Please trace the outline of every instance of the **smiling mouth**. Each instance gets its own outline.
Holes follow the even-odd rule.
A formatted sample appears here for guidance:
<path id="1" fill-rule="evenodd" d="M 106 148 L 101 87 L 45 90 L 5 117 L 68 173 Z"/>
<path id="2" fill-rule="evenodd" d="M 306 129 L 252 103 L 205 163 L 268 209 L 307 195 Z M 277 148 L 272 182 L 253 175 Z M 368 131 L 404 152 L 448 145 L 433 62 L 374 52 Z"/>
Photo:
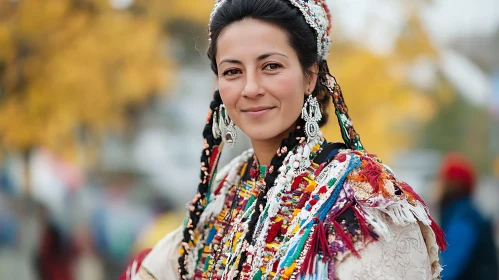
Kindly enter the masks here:
<path id="1" fill-rule="evenodd" d="M 249 109 L 242 110 L 242 112 L 249 116 L 254 117 L 258 117 L 262 116 L 276 107 L 255 107 L 251 108 L 247 108 Z"/>

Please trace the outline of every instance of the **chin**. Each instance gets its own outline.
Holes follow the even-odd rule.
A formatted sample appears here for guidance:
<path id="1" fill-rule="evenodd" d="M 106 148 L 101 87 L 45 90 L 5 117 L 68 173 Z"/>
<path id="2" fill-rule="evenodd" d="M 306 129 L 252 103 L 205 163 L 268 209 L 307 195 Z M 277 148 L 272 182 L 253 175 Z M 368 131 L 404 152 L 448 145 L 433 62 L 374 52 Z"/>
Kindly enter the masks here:
<path id="1" fill-rule="evenodd" d="M 283 134 L 281 133 L 287 129 L 280 130 L 282 129 L 276 129 L 271 127 L 267 127 L 263 128 L 261 126 L 257 127 L 253 127 L 249 128 L 241 129 L 251 140 L 263 141 L 273 139 L 281 134 Z M 275 132 L 277 131 L 278 133 Z"/>

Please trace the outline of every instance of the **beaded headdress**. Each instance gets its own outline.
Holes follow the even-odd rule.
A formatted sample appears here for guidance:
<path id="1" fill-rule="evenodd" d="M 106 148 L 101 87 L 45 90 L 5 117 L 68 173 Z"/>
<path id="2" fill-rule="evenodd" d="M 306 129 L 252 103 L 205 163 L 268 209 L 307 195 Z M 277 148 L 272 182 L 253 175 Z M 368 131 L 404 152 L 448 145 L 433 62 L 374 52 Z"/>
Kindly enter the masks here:
<path id="1" fill-rule="evenodd" d="M 331 20 L 328 8 L 324 0 L 288 0 L 291 4 L 299 9 L 303 15 L 306 21 L 315 31 L 317 38 L 317 49 L 319 57 L 324 60 L 327 58 L 331 44 L 330 32 Z M 216 2 L 210 17 L 210 22 L 220 6 L 223 5 L 226 0 L 216 0 Z"/>

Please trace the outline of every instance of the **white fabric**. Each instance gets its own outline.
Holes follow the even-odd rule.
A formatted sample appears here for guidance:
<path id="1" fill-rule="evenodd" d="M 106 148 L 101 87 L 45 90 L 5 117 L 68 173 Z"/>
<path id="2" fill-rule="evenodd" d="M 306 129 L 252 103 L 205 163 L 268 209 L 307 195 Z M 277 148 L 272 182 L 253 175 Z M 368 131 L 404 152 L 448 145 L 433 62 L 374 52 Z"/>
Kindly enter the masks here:
<path id="1" fill-rule="evenodd" d="M 424 224 L 413 223 L 403 226 L 394 224 L 390 219 L 385 219 L 391 232 L 391 241 L 388 241 L 381 237 L 377 242 L 372 242 L 365 248 L 359 251 L 360 259 L 352 255 L 348 256 L 341 262 L 336 265 L 336 271 L 337 279 L 341 280 L 345 279 L 358 280 L 400 280 L 404 279 L 419 280 L 429 280 L 433 279 L 434 271 L 433 271 L 428 250 L 431 244 L 426 244 L 425 238 L 423 237 L 424 231 L 421 227 L 426 227 Z"/>
<path id="2" fill-rule="evenodd" d="M 142 264 L 140 269 L 139 274 L 141 280 L 148 280 L 152 279 L 157 280 L 172 280 L 179 279 L 178 274 L 178 262 L 180 245 L 183 235 L 183 227 L 181 226 L 174 231 L 168 234 L 155 245 L 151 252 L 147 255 Z"/>

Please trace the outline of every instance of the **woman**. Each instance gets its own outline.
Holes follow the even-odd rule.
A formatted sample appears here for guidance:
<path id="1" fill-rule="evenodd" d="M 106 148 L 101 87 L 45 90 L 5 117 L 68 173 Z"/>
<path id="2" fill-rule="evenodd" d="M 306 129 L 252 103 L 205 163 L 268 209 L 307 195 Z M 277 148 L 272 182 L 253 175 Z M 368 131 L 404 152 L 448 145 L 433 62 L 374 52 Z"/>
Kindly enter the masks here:
<path id="1" fill-rule="evenodd" d="M 439 279 L 441 268 L 438 261 L 438 251 L 445 248 L 442 231 L 432 220 L 422 200 L 408 185 L 398 180 L 380 160 L 365 151 L 353 126 L 339 86 L 329 72 L 326 61 L 331 41 L 329 37 L 330 20 L 324 0 L 223 0 L 216 3 L 210 21 L 210 45 L 208 53 L 218 84 L 203 133 L 205 139 L 201 160 L 201 178 L 197 194 L 191 204 L 185 226 L 166 236 L 150 252 L 146 251 L 133 261 L 123 276 L 124 279 Z M 236 124 L 251 140 L 253 148 L 235 159 L 227 166 L 219 170 L 217 166 L 223 144 L 232 145 L 237 139 Z M 330 143 L 323 138 L 319 128 L 328 121 L 327 106 L 332 100 L 345 143 Z"/>

